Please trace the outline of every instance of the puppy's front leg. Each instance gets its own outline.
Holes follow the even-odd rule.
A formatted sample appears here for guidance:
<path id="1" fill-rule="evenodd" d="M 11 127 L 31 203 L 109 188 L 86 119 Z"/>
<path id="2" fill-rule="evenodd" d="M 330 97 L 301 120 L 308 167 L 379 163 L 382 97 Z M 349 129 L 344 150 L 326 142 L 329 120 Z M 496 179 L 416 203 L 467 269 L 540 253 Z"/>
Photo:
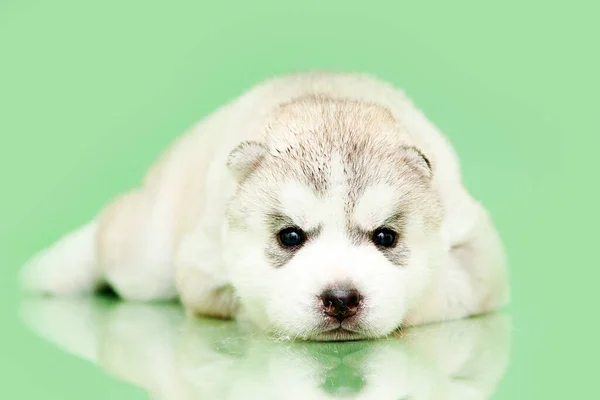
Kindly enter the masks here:
<path id="1" fill-rule="evenodd" d="M 218 239 L 211 235 L 206 234 L 202 226 L 198 226 L 195 230 L 184 238 L 178 250 L 176 258 L 176 265 L 175 282 L 181 301 L 189 312 L 196 315 L 224 318 L 230 318 L 236 315 L 238 307 L 238 302 L 233 289 L 229 283 L 225 274 L 221 254 L 221 244 Z"/>

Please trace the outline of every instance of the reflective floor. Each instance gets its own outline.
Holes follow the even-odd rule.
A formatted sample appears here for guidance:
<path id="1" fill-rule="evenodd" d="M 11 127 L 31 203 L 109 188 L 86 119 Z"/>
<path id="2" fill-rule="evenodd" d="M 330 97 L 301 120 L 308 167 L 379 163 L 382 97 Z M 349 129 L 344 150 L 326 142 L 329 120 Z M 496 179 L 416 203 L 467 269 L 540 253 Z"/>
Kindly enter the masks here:
<path id="1" fill-rule="evenodd" d="M 511 348 L 511 318 L 507 315 L 499 314 L 410 329 L 384 340 L 337 343 L 276 342 L 236 322 L 187 318 L 177 304 L 128 304 L 105 298 L 73 299 L 24 299 L 21 308 L 21 320 L 40 339 L 60 350 L 63 354 L 93 363 L 99 375 L 107 373 L 115 383 L 121 381 L 140 389 L 143 398 L 172 400 L 215 399 L 484 399 L 492 396 L 507 370 Z M 123 391 L 121 398 L 133 398 Z"/>

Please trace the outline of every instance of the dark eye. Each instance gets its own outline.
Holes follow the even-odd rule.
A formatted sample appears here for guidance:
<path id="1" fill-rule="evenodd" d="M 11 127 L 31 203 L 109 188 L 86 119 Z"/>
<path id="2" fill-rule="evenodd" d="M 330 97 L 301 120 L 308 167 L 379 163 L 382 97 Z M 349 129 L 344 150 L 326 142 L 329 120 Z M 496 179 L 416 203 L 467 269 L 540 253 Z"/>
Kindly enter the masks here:
<path id="1" fill-rule="evenodd" d="M 381 247 L 390 248 L 395 246 L 397 242 L 397 233 L 391 229 L 385 228 L 379 228 L 373 232 L 372 240 L 377 246 Z"/>
<path id="2" fill-rule="evenodd" d="M 297 247 L 302 245 L 306 240 L 305 234 L 300 228 L 294 227 L 290 227 L 284 229 L 279 232 L 278 236 L 280 244 L 285 247 Z"/>

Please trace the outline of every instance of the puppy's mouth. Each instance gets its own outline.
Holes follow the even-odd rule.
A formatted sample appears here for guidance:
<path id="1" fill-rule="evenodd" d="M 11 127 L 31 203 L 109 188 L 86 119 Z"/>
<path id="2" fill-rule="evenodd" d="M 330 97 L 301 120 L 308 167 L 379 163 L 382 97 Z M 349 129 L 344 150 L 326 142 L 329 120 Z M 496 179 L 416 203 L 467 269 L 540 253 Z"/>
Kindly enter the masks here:
<path id="1" fill-rule="evenodd" d="M 364 334 L 361 330 L 356 327 L 345 326 L 343 323 L 339 323 L 328 327 L 320 331 L 315 338 L 316 340 L 331 341 L 359 340 L 364 338 Z"/>

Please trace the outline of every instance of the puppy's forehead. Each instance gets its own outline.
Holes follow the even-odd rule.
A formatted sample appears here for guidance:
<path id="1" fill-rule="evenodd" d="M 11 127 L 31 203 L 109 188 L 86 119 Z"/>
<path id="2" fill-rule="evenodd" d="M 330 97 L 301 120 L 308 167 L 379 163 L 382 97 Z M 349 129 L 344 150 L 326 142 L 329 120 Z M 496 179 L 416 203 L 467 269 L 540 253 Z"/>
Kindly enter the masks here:
<path id="1" fill-rule="evenodd" d="M 312 229 L 318 227 L 320 218 L 319 217 L 323 202 L 323 199 L 309 186 L 298 180 L 291 179 L 283 182 L 279 190 L 278 202 L 280 207 L 279 212 L 288 217 L 296 224 L 300 225 L 305 229 Z"/>
<path id="2" fill-rule="evenodd" d="M 362 194 L 357 200 L 351 214 L 354 223 L 362 229 L 367 231 L 384 224 L 386 220 L 399 211 L 399 194 L 397 189 L 393 185 L 382 183 L 378 183 L 366 187 Z"/>
<path id="3" fill-rule="evenodd" d="M 281 211 L 297 221 L 311 227 L 315 224 L 334 221 L 354 224 L 366 229 L 384 221 L 397 211 L 399 187 L 404 185 L 407 169 L 402 160 L 401 149 L 407 144 L 405 133 L 385 107 L 372 104 L 312 97 L 295 101 L 281 107 L 268 125 L 266 141 L 272 163 L 268 169 L 276 172 L 277 180 L 284 181 L 280 188 Z"/>
<path id="4" fill-rule="evenodd" d="M 322 170 L 323 177 L 318 181 L 327 181 L 327 187 L 316 187 L 310 184 L 310 180 L 299 180 L 289 179 L 283 182 L 280 188 L 279 201 L 281 212 L 296 221 L 307 229 L 315 228 L 328 221 L 334 223 L 343 219 L 348 207 L 348 185 L 347 172 L 339 153 L 335 152 L 331 155 L 327 168 Z"/>
<path id="5" fill-rule="evenodd" d="M 340 179 L 345 179 L 349 186 L 354 186 L 354 192 L 363 190 L 367 183 L 381 175 L 377 170 L 393 161 L 394 154 L 406 141 L 407 136 L 397 124 L 390 111 L 384 107 L 374 104 L 314 97 L 297 100 L 282 106 L 267 124 L 266 143 L 274 163 L 273 168 L 285 175 L 292 176 L 310 186 L 318 193 L 324 194 L 334 187 L 339 187 Z"/>

